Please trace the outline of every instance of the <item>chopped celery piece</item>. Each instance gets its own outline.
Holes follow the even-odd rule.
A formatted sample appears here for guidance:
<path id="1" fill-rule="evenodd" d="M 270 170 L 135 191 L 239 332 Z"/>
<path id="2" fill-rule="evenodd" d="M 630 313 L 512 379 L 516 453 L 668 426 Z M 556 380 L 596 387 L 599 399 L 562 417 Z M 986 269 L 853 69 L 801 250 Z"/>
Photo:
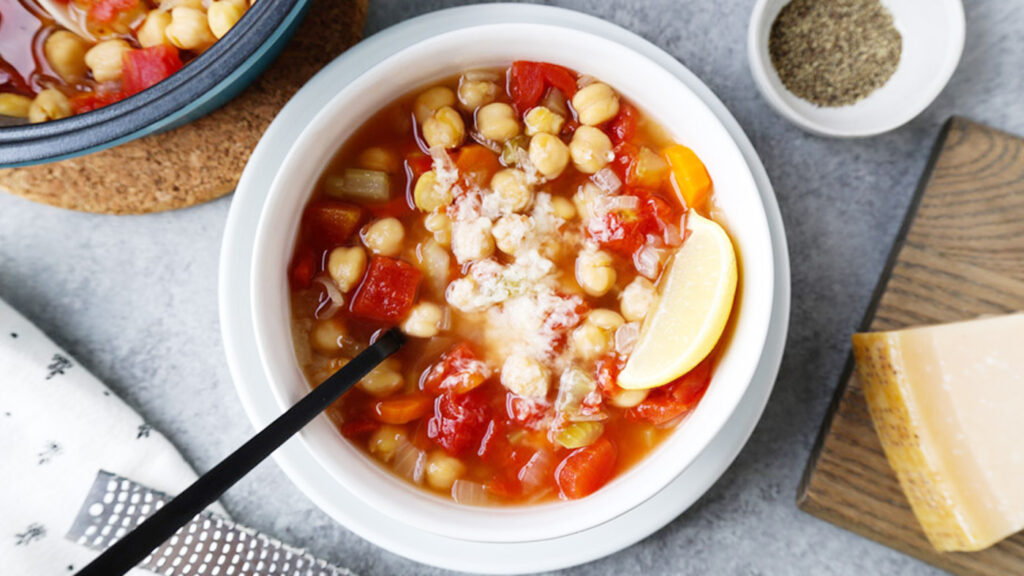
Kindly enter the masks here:
<path id="1" fill-rule="evenodd" d="M 500 159 L 502 164 L 507 167 L 512 167 L 517 165 L 518 161 L 518 150 L 526 150 L 529 145 L 530 138 L 523 133 L 507 141 L 503 147 Z"/>
<path id="2" fill-rule="evenodd" d="M 349 168 L 340 175 L 330 175 L 325 182 L 325 187 L 327 194 L 336 198 L 377 202 L 385 202 L 390 200 L 390 178 L 387 173 L 379 171 Z"/>
<path id="3" fill-rule="evenodd" d="M 576 422 L 558 431 L 555 435 L 555 440 L 565 448 L 572 449 L 588 446 L 600 438 L 604 431 L 604 426 L 599 422 Z"/>

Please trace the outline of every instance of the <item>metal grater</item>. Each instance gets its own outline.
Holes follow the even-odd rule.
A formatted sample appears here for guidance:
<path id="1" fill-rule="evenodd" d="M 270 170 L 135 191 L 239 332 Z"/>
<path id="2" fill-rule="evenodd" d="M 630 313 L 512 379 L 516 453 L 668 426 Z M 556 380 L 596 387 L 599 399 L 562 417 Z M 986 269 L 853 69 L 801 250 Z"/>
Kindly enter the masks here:
<path id="1" fill-rule="evenodd" d="M 260 533 L 241 526 L 228 519 L 207 511 L 195 517 L 141 562 L 138 567 L 166 576 L 190 575 L 231 576 L 356 576 L 351 571 L 333 566 L 300 550 L 289 547 Z M 100 471 L 66 538 L 94 550 L 103 551 L 171 499 L 167 495 L 105 471 Z"/>

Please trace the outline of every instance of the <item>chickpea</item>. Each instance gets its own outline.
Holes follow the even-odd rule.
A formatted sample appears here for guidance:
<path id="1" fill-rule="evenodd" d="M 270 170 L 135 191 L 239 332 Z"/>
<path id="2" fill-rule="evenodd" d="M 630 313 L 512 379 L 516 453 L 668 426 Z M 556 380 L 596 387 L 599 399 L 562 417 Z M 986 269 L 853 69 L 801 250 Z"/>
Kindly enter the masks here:
<path id="1" fill-rule="evenodd" d="M 452 223 L 450 217 L 443 212 L 433 212 L 424 218 L 424 225 L 427 231 L 431 233 L 435 242 L 442 246 L 450 246 L 452 239 Z"/>
<path id="2" fill-rule="evenodd" d="M 358 158 L 358 163 L 361 168 L 369 170 L 373 170 L 392 174 L 398 172 L 401 168 L 401 162 L 393 150 L 375 146 L 366 149 L 361 152 Z"/>
<path id="3" fill-rule="evenodd" d="M 386 360 L 376 367 L 361 380 L 356 384 L 362 390 L 376 397 L 385 397 L 395 393 L 402 389 L 405 383 L 404 378 L 400 372 L 400 365 L 396 359 L 392 358 Z"/>
<path id="4" fill-rule="evenodd" d="M 561 115 L 556 113 L 544 106 L 536 106 L 525 115 L 524 120 L 527 135 L 532 136 L 542 133 L 557 135 L 560 131 L 564 123 L 564 119 Z"/>
<path id="5" fill-rule="evenodd" d="M 219 39 L 223 37 L 241 18 L 245 13 L 248 7 L 248 0 L 216 0 L 211 2 L 207 10 L 208 25 L 215 37 Z"/>
<path id="6" fill-rule="evenodd" d="M 531 138 L 529 146 L 529 157 L 531 162 L 541 174 L 550 179 L 558 177 L 568 164 L 570 155 L 569 147 L 557 136 L 546 133 L 538 133 Z"/>
<path id="7" fill-rule="evenodd" d="M 71 116 L 72 112 L 70 101 L 63 93 L 53 87 L 39 92 L 31 103 L 28 112 L 28 117 L 31 123 L 37 123 L 64 118 Z"/>
<path id="8" fill-rule="evenodd" d="M 554 215 L 559 218 L 565 220 L 571 220 L 576 217 L 577 211 L 572 201 L 562 197 L 553 197 L 551 202 Z"/>
<path id="9" fill-rule="evenodd" d="M 429 147 L 455 148 L 461 145 L 466 135 L 465 125 L 460 113 L 450 106 L 445 106 L 436 110 L 422 125 L 422 131 L 423 137 Z"/>
<path id="10" fill-rule="evenodd" d="M 380 460 L 386 463 L 391 461 L 394 457 L 399 447 L 408 442 L 405 430 L 401 427 L 390 425 L 384 425 L 374 432 L 369 439 L 367 448 L 369 452 Z"/>
<path id="11" fill-rule="evenodd" d="M 607 332 L 614 332 L 618 327 L 622 326 L 625 322 L 624 318 L 613 310 L 601 308 L 592 310 L 586 317 L 586 322 L 594 325 Z"/>
<path id="12" fill-rule="evenodd" d="M 348 292 L 355 288 L 361 280 L 365 271 L 367 263 L 366 251 L 361 247 L 338 247 L 331 251 L 328 258 L 327 271 L 341 292 Z"/>
<path id="13" fill-rule="evenodd" d="M 428 485 L 435 490 L 445 491 L 450 490 L 455 481 L 465 474 L 467 468 L 459 459 L 449 456 L 441 450 L 435 450 L 428 455 L 426 469 L 426 480 Z"/>
<path id="14" fill-rule="evenodd" d="M 463 108 L 468 111 L 473 111 L 482 106 L 493 102 L 501 90 L 496 83 L 485 80 L 469 80 L 465 77 L 461 77 L 458 89 L 458 99 Z"/>
<path id="15" fill-rule="evenodd" d="M 455 105 L 456 99 L 454 92 L 449 88 L 442 86 L 435 86 L 419 94 L 415 99 L 413 105 L 413 114 L 416 119 L 421 125 L 427 121 L 433 115 L 435 111 L 443 107 L 450 107 Z"/>
<path id="16" fill-rule="evenodd" d="M 363 244 L 375 254 L 386 256 L 395 256 L 401 251 L 405 234 L 404 228 L 399 220 L 392 217 L 388 217 L 376 221 L 367 226 L 361 233 Z"/>
<path id="17" fill-rule="evenodd" d="M 546 368 L 536 360 L 530 357 L 519 354 L 513 354 L 508 357 L 503 364 L 500 377 L 501 383 L 505 388 L 520 396 L 536 398 L 545 398 L 548 391 L 550 376 Z"/>
<path id="18" fill-rule="evenodd" d="M 413 307 L 410 311 L 406 319 L 402 322 L 401 327 L 402 331 L 410 336 L 422 338 L 429 338 L 438 334 L 442 328 L 444 317 L 444 312 L 442 308 L 436 304 L 428 302 L 421 302 Z"/>
<path id="19" fill-rule="evenodd" d="M 85 61 L 85 55 L 89 48 L 89 44 L 84 40 L 75 34 L 65 30 L 58 30 L 47 37 L 44 46 L 44 51 L 47 61 L 62 79 L 69 83 L 84 78 L 89 69 Z"/>
<path id="20" fill-rule="evenodd" d="M 425 212 L 431 212 L 449 205 L 452 201 L 452 195 L 450 190 L 442 187 L 438 181 L 435 171 L 431 170 L 422 174 L 417 181 L 414 188 L 414 201 L 417 208 Z"/>
<path id="21" fill-rule="evenodd" d="M 496 102 L 483 106 L 476 111 L 476 125 L 477 129 L 483 137 L 496 142 L 502 143 L 518 135 L 521 129 L 514 110 L 509 104 Z"/>
<path id="22" fill-rule="evenodd" d="M 519 212 L 528 207 L 533 200 L 533 194 L 527 182 L 527 176 L 523 171 L 515 169 L 504 169 L 495 173 L 490 182 L 491 189 L 498 199 L 498 207 L 504 213 Z"/>
<path id="23" fill-rule="evenodd" d="M 631 322 L 641 321 L 645 318 L 653 303 L 655 296 L 655 288 L 651 281 L 643 277 L 639 276 L 624 288 L 620 296 L 620 310 L 624 318 Z"/>
<path id="24" fill-rule="evenodd" d="M 613 287 L 616 279 L 616 273 L 612 265 L 611 256 L 606 252 L 598 250 L 585 250 L 578 255 L 575 266 L 575 273 L 577 281 L 586 293 L 592 296 L 597 297 L 604 295 Z"/>
<path id="25" fill-rule="evenodd" d="M 207 15 L 200 9 L 187 6 L 177 6 L 171 12 L 172 19 L 165 29 L 165 36 L 171 44 L 180 49 L 186 50 L 203 51 L 217 40 L 208 24 Z"/>
<path id="26" fill-rule="evenodd" d="M 25 96 L 11 93 L 0 93 L 0 115 L 3 115 L 20 118 L 28 118 L 30 109 L 32 105 L 33 100 Z"/>
<path id="27" fill-rule="evenodd" d="M 84 57 L 84 61 L 91 70 L 94 78 L 97 82 L 107 82 L 120 80 L 122 76 L 123 54 L 131 50 L 130 46 L 126 41 L 118 39 L 101 41 L 87 51 Z"/>
<path id="28" fill-rule="evenodd" d="M 145 48 L 161 45 L 170 45 L 165 33 L 167 26 L 172 22 L 172 17 L 169 12 L 161 10 L 151 10 L 138 30 L 137 37 L 141 46 Z"/>
<path id="29" fill-rule="evenodd" d="M 572 199 L 574 205 L 581 218 L 586 221 L 597 216 L 597 204 L 604 194 L 593 182 L 587 181 L 578 190 Z"/>
<path id="30" fill-rule="evenodd" d="M 595 173 L 608 164 L 614 157 L 612 150 L 612 144 L 609 138 L 602 130 L 589 126 L 580 126 L 574 133 L 569 149 L 575 167 L 581 172 L 589 174 Z"/>
<path id="31" fill-rule="evenodd" d="M 430 281 L 435 291 L 442 295 L 448 282 L 450 272 L 451 254 L 435 240 L 426 240 L 418 245 L 416 251 L 416 257 L 419 267 Z"/>
<path id="32" fill-rule="evenodd" d="M 323 354 L 328 355 L 338 354 L 341 350 L 342 345 L 347 336 L 347 329 L 343 322 L 337 318 L 330 318 L 325 320 L 317 321 L 310 333 L 310 343 L 313 349 Z"/>
<path id="33" fill-rule="evenodd" d="M 616 389 L 612 394 L 610 398 L 611 404 L 619 408 L 626 409 L 634 407 L 638 405 L 645 400 L 649 391 L 645 389 L 635 390 Z"/>
<path id="34" fill-rule="evenodd" d="M 612 345 L 612 338 L 608 333 L 592 323 L 584 323 L 576 328 L 571 334 L 571 343 L 574 353 L 579 357 L 585 360 L 594 359 L 604 354 L 609 351 Z"/>
<path id="35" fill-rule="evenodd" d="M 495 222 L 492 232 L 497 247 L 500 251 L 510 255 L 514 255 L 521 250 L 526 243 L 526 238 L 532 230 L 532 220 L 526 216 L 518 214 L 509 214 L 502 217 Z"/>
<path id="36" fill-rule="evenodd" d="M 619 99 L 616 93 L 606 84 L 598 82 L 589 85 L 577 91 L 572 100 L 572 104 L 577 113 L 579 121 L 584 125 L 595 126 L 614 118 L 619 112 Z"/>
<path id="37" fill-rule="evenodd" d="M 491 234 L 492 224 L 488 218 L 481 217 L 474 220 L 453 223 L 452 244 L 452 251 L 459 263 L 476 260 L 480 260 L 490 257 L 495 249 L 494 240 Z"/>

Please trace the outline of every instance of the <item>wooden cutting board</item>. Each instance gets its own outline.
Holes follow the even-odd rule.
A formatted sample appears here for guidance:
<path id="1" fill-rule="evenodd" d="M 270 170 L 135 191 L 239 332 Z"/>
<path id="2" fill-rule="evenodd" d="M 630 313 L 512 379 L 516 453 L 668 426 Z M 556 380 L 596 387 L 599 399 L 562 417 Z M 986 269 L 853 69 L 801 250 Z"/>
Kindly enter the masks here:
<path id="1" fill-rule="evenodd" d="M 983 315 L 1024 310 L 1024 139 L 954 116 L 943 128 L 860 330 L 887 330 L 916 325 L 964 320 Z M 972 553 L 938 553 L 930 546 L 885 457 L 868 412 L 861 387 L 852 374 L 852 357 L 847 365 L 812 455 L 798 494 L 798 507 L 809 513 L 958 575 L 1003 576 L 1024 574 L 1024 532 L 989 549 Z"/>
<path id="2" fill-rule="evenodd" d="M 18 168 L 0 169 L 0 189 L 39 202 L 69 209 L 96 213 L 135 214 L 177 209 L 208 201 L 232 192 L 253 148 L 278 112 L 299 88 L 325 65 L 361 38 L 368 0 L 313 0 L 305 19 L 279 57 L 262 76 L 234 100 L 207 116 L 178 129 L 150 136 L 85 156 L 48 164 Z"/>

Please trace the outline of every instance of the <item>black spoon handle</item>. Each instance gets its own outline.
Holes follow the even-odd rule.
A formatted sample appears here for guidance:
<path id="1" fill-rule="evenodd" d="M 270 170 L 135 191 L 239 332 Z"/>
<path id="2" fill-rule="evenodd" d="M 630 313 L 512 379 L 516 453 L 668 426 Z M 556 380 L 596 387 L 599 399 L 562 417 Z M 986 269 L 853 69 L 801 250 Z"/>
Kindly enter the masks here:
<path id="1" fill-rule="evenodd" d="M 384 333 L 379 339 L 225 459 L 125 536 L 77 573 L 77 576 L 113 576 L 125 574 L 206 507 L 218 499 L 222 494 L 323 411 L 375 367 L 398 350 L 404 342 L 404 337 L 396 328 Z"/>

